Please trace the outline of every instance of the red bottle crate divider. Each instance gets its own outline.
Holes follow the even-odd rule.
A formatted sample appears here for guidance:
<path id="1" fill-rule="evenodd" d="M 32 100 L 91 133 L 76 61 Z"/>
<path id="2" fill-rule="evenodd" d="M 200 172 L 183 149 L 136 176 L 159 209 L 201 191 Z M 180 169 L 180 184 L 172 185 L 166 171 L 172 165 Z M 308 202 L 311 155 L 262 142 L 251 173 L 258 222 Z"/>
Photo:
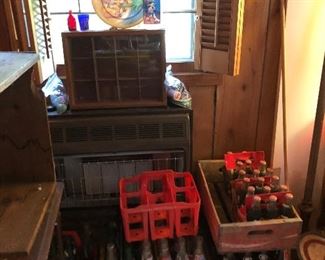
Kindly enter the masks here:
<path id="1" fill-rule="evenodd" d="M 254 169 L 259 168 L 260 164 L 260 161 L 265 159 L 264 151 L 245 151 L 243 152 L 237 153 L 225 154 L 224 157 L 225 165 L 227 170 L 234 169 L 236 166 L 236 162 L 239 160 L 243 161 L 243 162 L 248 159 L 252 160 L 252 165 Z"/>
<path id="2" fill-rule="evenodd" d="M 152 240 L 164 238 L 174 238 L 174 231 L 177 237 L 197 234 L 198 230 L 199 211 L 201 200 L 192 176 L 189 172 L 179 173 L 169 170 L 164 170 L 160 171 L 148 171 L 131 178 L 122 178 L 119 183 L 120 193 L 120 205 L 123 222 L 125 237 L 128 242 L 139 241 L 149 238 L 149 233 Z"/>

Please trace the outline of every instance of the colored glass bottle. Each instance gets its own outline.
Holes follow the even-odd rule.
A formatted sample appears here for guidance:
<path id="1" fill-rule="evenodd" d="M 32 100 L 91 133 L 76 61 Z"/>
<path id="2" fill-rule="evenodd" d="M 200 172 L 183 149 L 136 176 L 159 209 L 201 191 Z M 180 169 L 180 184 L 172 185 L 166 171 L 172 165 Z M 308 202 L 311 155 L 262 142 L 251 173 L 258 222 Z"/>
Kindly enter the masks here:
<path id="1" fill-rule="evenodd" d="M 274 195 L 270 195 L 267 203 L 266 208 L 267 219 L 273 219 L 278 217 L 279 215 L 279 211 L 277 205 L 277 197 Z"/>
<path id="2" fill-rule="evenodd" d="M 253 199 L 253 201 L 251 206 L 248 210 L 247 217 L 247 221 L 249 221 L 260 220 L 262 216 L 261 205 L 261 197 L 256 195 L 255 195 Z"/>
<path id="3" fill-rule="evenodd" d="M 73 15 L 71 10 L 69 10 L 68 21 L 68 27 L 69 31 L 76 31 L 76 20 L 74 16 Z"/>
<path id="4" fill-rule="evenodd" d="M 176 260 L 189 260 L 189 257 L 186 251 L 186 246 L 185 239 L 183 237 L 179 237 L 177 242 L 178 246 L 178 251 L 176 256 Z"/>
<path id="5" fill-rule="evenodd" d="M 151 245 L 150 241 L 146 240 L 144 240 L 142 244 L 142 251 L 141 260 L 153 260 L 152 250 L 151 249 Z"/>
<path id="6" fill-rule="evenodd" d="M 267 164 L 265 160 L 261 160 L 260 163 L 260 175 L 261 177 L 265 177 L 266 175 Z"/>
<path id="7" fill-rule="evenodd" d="M 195 245 L 194 258 L 192 259 L 197 260 L 205 260 L 206 258 L 204 254 L 203 247 L 203 237 L 201 236 L 197 236 L 195 240 Z"/>
<path id="8" fill-rule="evenodd" d="M 281 206 L 281 215 L 289 218 L 294 217 L 294 214 L 292 206 L 293 204 L 293 195 L 291 193 L 287 193 L 285 196 L 285 199 Z"/>

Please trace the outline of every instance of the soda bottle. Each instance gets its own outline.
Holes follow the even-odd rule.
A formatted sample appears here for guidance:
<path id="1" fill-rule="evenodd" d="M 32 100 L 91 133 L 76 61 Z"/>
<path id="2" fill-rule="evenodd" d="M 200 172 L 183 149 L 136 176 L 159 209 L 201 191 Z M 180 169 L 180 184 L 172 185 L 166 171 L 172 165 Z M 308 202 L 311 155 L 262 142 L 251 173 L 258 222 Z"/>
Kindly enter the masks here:
<path id="1" fill-rule="evenodd" d="M 293 194 L 289 193 L 285 194 L 285 199 L 281 206 L 281 215 L 289 218 L 294 217 L 294 214 L 292 206 L 293 202 Z"/>
<path id="2" fill-rule="evenodd" d="M 253 173 L 252 165 L 252 161 L 250 159 L 246 159 L 248 160 L 245 160 L 245 170 L 247 175 L 252 175 Z"/>
<path id="3" fill-rule="evenodd" d="M 266 176 L 272 177 L 274 173 L 274 169 L 272 168 L 267 168 L 266 172 Z"/>
<path id="4" fill-rule="evenodd" d="M 259 177 L 258 176 L 256 185 L 255 189 L 255 193 L 257 194 L 259 194 L 263 193 L 263 190 L 265 179 L 264 177 Z"/>
<path id="5" fill-rule="evenodd" d="M 271 179 L 271 185 L 270 183 L 271 191 L 272 192 L 279 192 L 280 190 L 280 178 L 278 176 L 274 175 L 273 175 Z"/>
<path id="6" fill-rule="evenodd" d="M 236 163 L 236 167 L 234 171 L 234 179 L 238 178 L 239 174 L 239 171 L 242 170 L 243 170 L 243 162 L 241 161 L 237 161 Z"/>
<path id="7" fill-rule="evenodd" d="M 246 195 L 247 194 L 247 190 L 250 183 L 250 179 L 246 177 L 243 180 L 241 187 L 241 189 L 239 195 L 239 206 L 244 204 Z"/>
<path id="8" fill-rule="evenodd" d="M 256 195 L 255 195 L 253 199 L 252 205 L 251 206 L 248 210 L 247 215 L 247 221 L 249 221 L 260 220 L 262 216 L 261 205 L 261 197 Z"/>
<path id="9" fill-rule="evenodd" d="M 267 203 L 266 208 L 267 219 L 271 219 L 276 218 L 279 216 L 279 213 L 277 205 L 277 197 L 274 195 L 270 195 Z"/>
<path id="10" fill-rule="evenodd" d="M 111 243 L 108 243 L 106 247 L 106 258 L 104 259 L 109 260 L 118 260 L 116 249 L 116 248 L 115 244 Z"/>
<path id="11" fill-rule="evenodd" d="M 153 257 L 151 249 L 151 245 L 150 241 L 146 240 L 144 240 L 142 244 L 142 249 L 141 260 L 153 260 Z"/>
<path id="12" fill-rule="evenodd" d="M 254 169 L 253 172 L 253 177 L 256 178 L 260 177 L 260 170 L 258 169 Z"/>
<path id="13" fill-rule="evenodd" d="M 189 257 L 186 251 L 186 246 L 185 239 L 183 237 L 179 237 L 177 242 L 178 246 L 178 251 L 176 256 L 176 260 L 189 260 Z"/>
<path id="14" fill-rule="evenodd" d="M 159 241 L 159 260 L 172 260 L 169 249 L 168 240 L 166 239 L 162 239 L 160 240 Z"/>
<path id="15" fill-rule="evenodd" d="M 246 197 L 250 196 L 254 196 L 255 191 L 255 187 L 253 186 L 248 186 L 247 191 Z"/>
<path id="16" fill-rule="evenodd" d="M 238 179 L 239 178 L 240 179 L 244 179 L 246 175 L 246 171 L 242 169 L 242 170 L 239 171 Z"/>
<path id="17" fill-rule="evenodd" d="M 267 164 L 265 160 L 261 160 L 260 163 L 260 175 L 261 177 L 265 177 L 266 175 Z"/>
<path id="18" fill-rule="evenodd" d="M 203 251 L 203 237 L 201 236 L 197 236 L 195 240 L 195 244 L 194 259 L 192 260 L 204 260 L 206 259 Z"/>

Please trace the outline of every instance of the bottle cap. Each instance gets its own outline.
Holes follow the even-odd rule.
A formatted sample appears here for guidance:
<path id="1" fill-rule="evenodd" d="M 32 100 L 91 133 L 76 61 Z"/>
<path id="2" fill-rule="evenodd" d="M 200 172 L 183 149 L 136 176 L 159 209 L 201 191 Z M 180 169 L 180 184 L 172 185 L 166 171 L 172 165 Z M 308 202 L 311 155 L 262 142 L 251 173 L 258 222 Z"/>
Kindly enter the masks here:
<path id="1" fill-rule="evenodd" d="M 257 178 L 258 182 L 263 183 L 264 183 L 265 179 L 264 177 L 259 177 Z"/>
<path id="2" fill-rule="evenodd" d="M 280 186 L 280 188 L 282 192 L 287 192 L 289 190 L 287 185 L 284 185 L 284 184 Z"/>
<path id="3" fill-rule="evenodd" d="M 243 170 L 240 170 L 239 173 L 239 175 L 243 176 L 247 173 Z"/>
<path id="4" fill-rule="evenodd" d="M 258 169 L 254 169 L 253 173 L 254 171 L 254 175 L 259 175 L 260 174 L 260 170 Z"/>
<path id="5" fill-rule="evenodd" d="M 264 160 L 260 160 L 260 164 L 264 166 L 266 165 L 266 161 Z"/>
<path id="6" fill-rule="evenodd" d="M 239 166 L 243 166 L 243 162 L 239 160 L 239 161 L 236 162 L 236 165 Z"/>
<path id="7" fill-rule="evenodd" d="M 272 181 L 279 181 L 280 177 L 279 179 L 279 176 L 273 175 L 272 177 Z"/>
<path id="8" fill-rule="evenodd" d="M 288 193 L 286 194 L 285 195 L 285 199 L 290 201 L 293 200 L 293 194 L 289 193 Z"/>
<path id="9" fill-rule="evenodd" d="M 253 202 L 261 202 L 261 197 L 256 195 L 255 195 L 253 199 Z"/>
<path id="10" fill-rule="evenodd" d="M 274 195 L 270 195 L 269 197 L 269 201 L 274 202 L 278 201 L 277 200 L 277 197 Z"/>
<path id="11" fill-rule="evenodd" d="M 249 159 L 245 160 L 245 162 L 247 165 L 251 165 L 252 163 L 253 162 Z"/>
<path id="12" fill-rule="evenodd" d="M 270 193 L 271 191 L 271 187 L 266 185 L 266 186 L 263 187 L 263 192 L 266 193 Z"/>

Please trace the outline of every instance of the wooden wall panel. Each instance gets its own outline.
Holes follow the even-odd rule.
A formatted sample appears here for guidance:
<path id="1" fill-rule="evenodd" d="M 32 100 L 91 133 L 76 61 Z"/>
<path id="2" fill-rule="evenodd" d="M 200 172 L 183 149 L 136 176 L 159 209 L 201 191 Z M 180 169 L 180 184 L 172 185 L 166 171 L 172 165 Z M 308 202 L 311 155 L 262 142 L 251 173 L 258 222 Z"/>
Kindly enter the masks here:
<path id="1" fill-rule="evenodd" d="M 263 80 L 261 84 L 262 91 L 260 100 L 259 119 L 257 123 L 256 146 L 256 150 L 264 150 L 267 158 L 271 165 L 273 164 L 273 154 L 275 135 L 275 127 L 277 119 L 278 97 L 279 89 L 278 84 L 279 62 L 280 54 L 279 56 L 280 46 L 280 34 L 279 30 L 280 26 L 280 1 L 276 0 L 271 0 L 270 3 L 267 32 L 266 39 L 266 50 L 263 71 Z"/>
<path id="2" fill-rule="evenodd" d="M 236 77 L 225 77 L 223 86 L 218 89 L 217 116 L 215 139 L 215 154 L 214 158 L 222 158 L 224 153 L 228 151 L 254 150 L 259 149 L 266 150 L 273 146 L 273 139 L 268 137 L 273 134 L 274 118 L 274 110 L 276 90 L 268 88 L 276 88 L 276 84 L 264 84 L 269 80 L 277 77 L 277 70 L 272 67 L 273 65 L 270 59 L 272 55 L 276 63 L 275 68 L 278 64 L 279 46 L 267 42 L 267 36 L 273 37 L 273 33 L 268 33 L 268 29 L 275 30 L 276 23 L 269 21 L 276 18 L 269 16 L 275 1 L 270 0 L 266 1 L 251 0 L 246 2 L 245 8 L 244 27 L 240 75 Z M 269 98 L 273 101 L 268 103 L 274 106 L 270 109 L 266 109 L 268 104 L 263 102 Z M 268 139 L 262 138 L 267 135 Z M 263 125 L 267 121 L 268 125 Z M 270 67 L 271 71 L 267 71 Z M 267 159 L 269 162 L 269 155 Z"/>
<path id="3" fill-rule="evenodd" d="M 214 138 L 213 134 L 215 126 L 215 112 L 216 86 L 209 86 L 201 87 L 193 85 L 191 86 L 187 86 L 192 96 L 193 122 L 193 143 L 192 150 L 193 152 L 192 159 L 194 163 L 200 159 L 209 159 L 213 157 L 213 148 Z"/>

